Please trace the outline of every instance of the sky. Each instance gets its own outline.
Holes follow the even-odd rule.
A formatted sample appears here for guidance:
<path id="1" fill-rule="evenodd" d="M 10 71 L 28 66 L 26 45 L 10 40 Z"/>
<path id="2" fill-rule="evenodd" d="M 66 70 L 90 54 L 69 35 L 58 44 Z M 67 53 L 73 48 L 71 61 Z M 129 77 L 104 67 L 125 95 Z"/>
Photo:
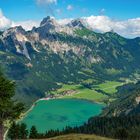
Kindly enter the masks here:
<path id="1" fill-rule="evenodd" d="M 140 0 L 0 0 L 0 29 L 2 30 L 18 25 L 22 25 L 25 29 L 29 30 L 30 29 L 34 26 L 39 26 L 39 22 L 45 17 L 49 15 L 55 17 L 55 18 L 60 20 L 65 19 L 65 20 L 62 21 L 66 21 L 66 19 L 83 18 L 84 17 L 85 19 L 92 28 L 94 30 L 100 32 L 106 32 L 112 29 L 116 31 L 118 33 L 126 37 L 132 37 L 140 36 Z"/>

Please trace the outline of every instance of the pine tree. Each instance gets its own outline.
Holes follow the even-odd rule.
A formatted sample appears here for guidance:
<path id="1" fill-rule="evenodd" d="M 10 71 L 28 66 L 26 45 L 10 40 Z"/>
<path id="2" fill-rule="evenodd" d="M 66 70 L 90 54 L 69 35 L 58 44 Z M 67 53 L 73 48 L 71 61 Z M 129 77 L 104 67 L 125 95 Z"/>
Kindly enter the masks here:
<path id="1" fill-rule="evenodd" d="M 27 139 L 28 135 L 28 132 L 26 124 L 22 123 L 23 124 L 17 124 L 14 122 L 13 122 L 8 132 L 8 138 L 12 139 L 10 140 L 21 139 Z"/>
<path id="2" fill-rule="evenodd" d="M 34 126 L 32 126 L 30 130 L 30 134 L 29 138 L 34 139 L 36 139 L 38 137 L 38 133 L 36 127 Z"/>
<path id="3" fill-rule="evenodd" d="M 21 139 L 27 139 L 28 135 L 28 132 L 26 124 L 23 123 L 20 125 L 19 134 L 20 132 L 19 137 Z"/>
<path id="4" fill-rule="evenodd" d="M 20 125 L 15 123 L 16 122 L 13 122 L 8 132 L 8 138 L 11 138 L 9 139 L 14 140 L 19 139 L 20 133 Z"/>
<path id="5" fill-rule="evenodd" d="M 14 121 L 14 119 L 17 119 L 20 115 L 21 113 L 24 109 L 23 104 L 14 102 L 12 99 L 12 98 L 15 94 L 15 83 L 11 81 L 6 78 L 1 74 L 0 75 L 0 140 L 3 140 L 4 132 L 4 122 L 8 120 L 10 121 Z"/>
<path id="6" fill-rule="evenodd" d="M 118 128 L 115 132 L 115 138 L 117 138 L 121 140 L 126 140 L 128 136 L 128 133 L 126 129 L 124 128 Z"/>

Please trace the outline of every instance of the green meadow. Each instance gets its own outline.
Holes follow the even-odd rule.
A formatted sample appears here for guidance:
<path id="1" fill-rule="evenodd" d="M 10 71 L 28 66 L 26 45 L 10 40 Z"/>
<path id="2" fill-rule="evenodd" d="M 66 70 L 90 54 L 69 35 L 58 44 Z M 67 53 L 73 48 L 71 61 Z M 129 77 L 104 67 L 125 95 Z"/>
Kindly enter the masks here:
<path id="1" fill-rule="evenodd" d="M 62 97 L 65 98 L 71 98 L 82 99 L 91 100 L 97 102 L 103 102 L 101 101 L 111 96 L 117 92 L 117 87 L 121 86 L 125 83 L 121 82 L 113 81 L 105 81 L 104 83 L 98 84 L 94 84 L 96 85 L 92 84 L 91 87 L 92 88 L 88 88 L 81 84 L 81 85 L 79 84 L 75 85 L 77 84 L 73 84 L 67 85 L 69 84 L 63 84 L 61 88 L 55 91 L 51 92 L 51 94 L 60 94 L 60 95 L 67 91 L 73 91 L 75 92 L 70 95 L 66 95 Z"/>
<path id="2" fill-rule="evenodd" d="M 98 85 L 98 89 L 99 89 L 109 94 L 113 94 L 117 92 L 117 87 L 122 86 L 124 83 L 113 81 L 108 81 L 104 83 Z"/>

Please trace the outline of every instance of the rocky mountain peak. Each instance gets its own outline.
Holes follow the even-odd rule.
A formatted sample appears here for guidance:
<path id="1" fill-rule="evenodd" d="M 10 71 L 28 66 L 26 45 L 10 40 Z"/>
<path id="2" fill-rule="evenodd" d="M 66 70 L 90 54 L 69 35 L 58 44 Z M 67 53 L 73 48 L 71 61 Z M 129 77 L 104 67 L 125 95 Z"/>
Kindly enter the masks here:
<path id="1" fill-rule="evenodd" d="M 49 16 L 45 17 L 42 21 L 41 20 L 40 27 L 45 26 L 51 25 L 54 26 L 56 25 L 56 23 L 55 19 Z"/>
<path id="2" fill-rule="evenodd" d="M 84 28 L 84 26 L 85 28 L 84 23 L 82 19 L 74 19 L 76 20 L 72 20 L 71 23 L 68 24 L 69 27 L 76 28 Z"/>
<path id="3" fill-rule="evenodd" d="M 51 31 L 55 31 L 55 29 L 57 25 L 57 23 L 55 19 L 49 16 L 48 16 L 42 20 L 40 24 L 40 27 L 36 28 L 34 28 L 33 27 L 32 32 L 36 32 L 39 33 L 40 36 L 44 38 L 45 36 L 46 38 L 46 33 Z"/>
<path id="4" fill-rule="evenodd" d="M 26 32 L 23 28 L 22 26 L 17 26 L 15 27 L 9 28 L 8 30 L 4 31 L 3 36 L 4 37 L 8 36 L 9 35 L 13 35 L 18 33 L 23 34 L 27 33 Z"/>
<path id="5" fill-rule="evenodd" d="M 10 28 L 9 31 L 19 33 L 25 33 L 26 32 L 23 28 L 22 26 L 15 26 L 17 27 Z"/>

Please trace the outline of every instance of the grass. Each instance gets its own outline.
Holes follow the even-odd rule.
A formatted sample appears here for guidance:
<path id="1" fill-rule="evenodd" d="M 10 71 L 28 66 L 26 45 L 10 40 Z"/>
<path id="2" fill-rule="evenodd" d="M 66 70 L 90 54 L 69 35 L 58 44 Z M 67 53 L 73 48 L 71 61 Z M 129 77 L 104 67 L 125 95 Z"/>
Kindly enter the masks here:
<path id="1" fill-rule="evenodd" d="M 5 54 L 5 52 L 1 51 L 0 52 L 1 55 Z"/>
<path id="2" fill-rule="evenodd" d="M 113 81 L 106 81 L 105 83 L 99 84 L 97 89 L 99 89 L 109 94 L 113 94 L 117 92 L 117 89 L 115 89 L 119 86 L 122 86 L 124 83 Z"/>
<path id="3" fill-rule="evenodd" d="M 112 95 L 117 92 L 117 87 L 123 85 L 124 83 L 113 81 L 107 81 L 98 85 L 94 85 L 93 84 L 92 89 L 84 87 L 84 86 L 79 84 L 75 85 L 65 85 L 67 84 L 62 85 L 62 88 L 61 88 L 56 91 L 50 92 L 53 94 L 61 94 L 66 91 L 73 90 L 76 92 L 73 94 L 64 96 L 63 98 L 71 98 L 84 99 L 91 100 L 97 102 L 103 102 L 101 101 L 109 97 L 108 96 L 108 95 Z M 101 91 L 96 91 L 99 90 Z"/>
<path id="4" fill-rule="evenodd" d="M 79 91 L 81 89 L 81 85 L 69 85 L 63 84 L 62 87 L 63 88 L 61 88 L 56 91 L 50 92 L 53 94 L 60 94 L 64 92 L 64 91 L 73 90 Z"/>
<path id="5" fill-rule="evenodd" d="M 85 28 L 85 29 L 80 30 L 80 29 L 75 30 L 75 33 L 80 36 L 82 37 L 85 36 L 93 35 L 93 32 Z"/>
<path id="6" fill-rule="evenodd" d="M 81 91 L 81 89 L 77 91 L 77 94 L 74 94 L 70 96 L 64 96 L 64 98 L 70 98 L 85 99 L 94 101 L 99 102 L 106 97 L 107 97 L 107 96 L 95 91 L 96 90 L 92 90 L 87 88 L 83 88 Z"/>
<path id="7" fill-rule="evenodd" d="M 69 134 L 71 135 L 60 136 L 48 139 L 45 140 L 112 140 L 114 139 L 106 138 L 94 135 L 78 134 Z"/>
<path id="8" fill-rule="evenodd" d="M 106 73 L 110 75 L 114 75 L 121 74 L 123 72 L 121 70 L 117 70 L 117 69 L 112 68 L 110 69 L 106 69 Z"/>

